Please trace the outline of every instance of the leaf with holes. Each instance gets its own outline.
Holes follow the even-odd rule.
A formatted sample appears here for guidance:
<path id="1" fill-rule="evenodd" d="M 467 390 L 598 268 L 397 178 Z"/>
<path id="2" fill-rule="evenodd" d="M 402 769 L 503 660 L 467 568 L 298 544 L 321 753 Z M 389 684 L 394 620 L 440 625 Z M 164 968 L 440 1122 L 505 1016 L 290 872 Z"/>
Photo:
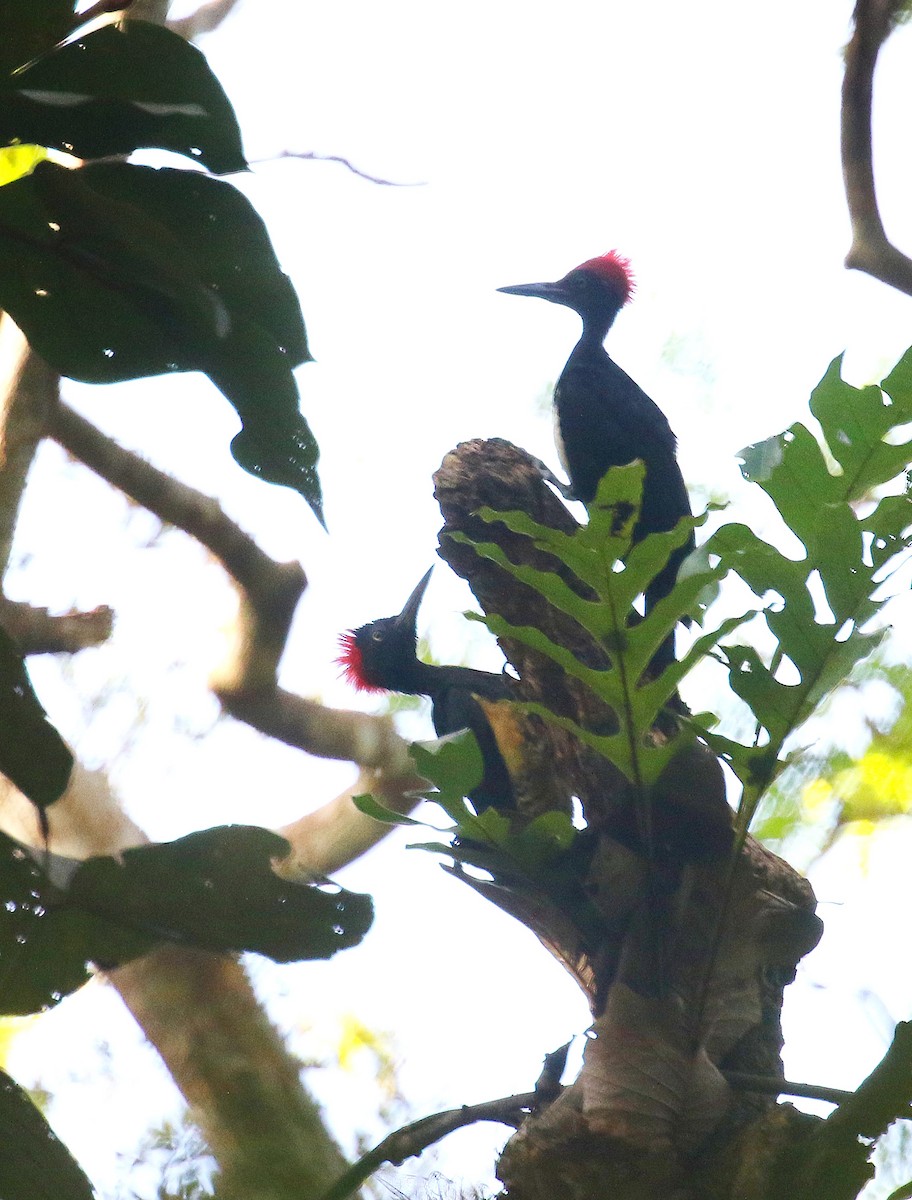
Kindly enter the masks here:
<path id="1" fill-rule="evenodd" d="M 95 857 L 82 862 L 53 855 L 31 854 L 7 836 L 0 834 L 0 885 L 6 903 L 0 908 L 0 1013 L 38 1012 L 80 986 L 90 975 L 90 963 L 108 968 L 146 952 L 162 941 L 174 941 L 220 951 L 255 951 L 280 962 L 325 958 L 360 941 L 372 922 L 371 898 L 341 889 L 289 882 L 276 874 L 271 862 L 288 854 L 287 841 L 260 827 L 228 826 L 202 831 L 172 842 L 126 850 L 117 857 Z"/>
<path id="2" fill-rule="evenodd" d="M 205 372 L 237 410 L 243 426 L 231 444 L 236 460 L 253 475 L 300 491 L 322 521 L 316 442 L 301 413 L 293 367 L 310 360 L 302 317 L 295 291 L 279 265 L 262 221 L 247 200 L 233 186 L 199 173 L 116 164 L 94 164 L 73 172 L 44 162 L 29 176 L 0 189 L 0 238 L 6 267 L 0 275 L 0 306 L 9 311 L 39 353 L 63 374 L 87 382 L 114 382 L 179 370 Z"/>
<path id="3" fill-rule="evenodd" d="M 854 388 L 842 379 L 837 358 L 811 396 L 810 407 L 821 426 L 822 444 L 803 423 L 742 451 L 743 475 L 766 490 L 787 526 L 805 547 L 805 557 L 792 560 L 745 525 L 725 525 L 709 539 L 706 549 L 745 581 L 759 597 L 773 592 L 778 598 L 763 614 L 777 645 L 768 666 L 752 647 L 723 647 L 733 689 L 749 706 L 765 734 L 757 746 L 744 746 L 706 731 L 706 738 L 730 764 L 744 785 L 738 825 L 745 832 L 761 795 L 783 766 L 782 745 L 809 717 L 823 697 L 843 682 L 856 664 L 878 645 L 886 630 L 878 620 L 889 593 L 883 586 L 897 557 L 912 546 L 912 501 L 906 489 L 877 497 L 877 491 L 906 468 L 912 451 L 912 442 L 901 440 L 902 428 L 912 420 L 912 358 L 908 353 L 879 387 Z M 816 579 L 822 586 L 827 605 L 815 601 Z"/>

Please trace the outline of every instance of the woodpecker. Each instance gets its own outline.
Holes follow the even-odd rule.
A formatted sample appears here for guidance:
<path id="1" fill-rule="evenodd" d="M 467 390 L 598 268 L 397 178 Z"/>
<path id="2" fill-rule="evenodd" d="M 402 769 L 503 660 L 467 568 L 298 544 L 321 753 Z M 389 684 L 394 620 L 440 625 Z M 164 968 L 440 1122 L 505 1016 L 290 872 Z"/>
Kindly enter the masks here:
<path id="1" fill-rule="evenodd" d="M 515 795 L 509 774 L 490 726 L 475 696 L 494 701 L 513 698 L 508 676 L 463 667 L 434 665 L 423 662 L 417 657 L 417 613 L 432 572 L 432 567 L 420 581 L 398 615 L 373 621 L 341 636 L 338 662 L 346 679 L 361 691 L 389 691 L 428 696 L 432 702 L 432 718 L 438 737 L 468 728 L 475 734 L 485 764 L 482 781 L 469 796 L 478 811 L 488 807 L 515 809 Z"/>
<path id="2" fill-rule="evenodd" d="M 632 537 L 636 542 L 653 532 L 671 530 L 681 517 L 691 515 L 688 493 L 676 458 L 676 439 L 663 412 L 605 351 L 603 342 L 621 308 L 631 299 L 635 285 L 629 261 L 614 250 L 586 261 L 557 281 L 507 286 L 498 290 L 509 294 L 538 297 L 573 309 L 582 318 L 583 332 L 554 389 L 555 439 L 560 460 L 570 479 L 570 489 L 561 488 L 565 495 L 588 503 L 594 499 L 599 481 L 609 468 L 642 459 L 645 469 L 641 512 Z M 668 563 L 645 591 L 646 611 L 672 590 L 681 562 L 694 547 L 693 534 L 686 544 L 672 554 Z M 673 640 L 663 656 L 667 662 L 673 657 Z"/>

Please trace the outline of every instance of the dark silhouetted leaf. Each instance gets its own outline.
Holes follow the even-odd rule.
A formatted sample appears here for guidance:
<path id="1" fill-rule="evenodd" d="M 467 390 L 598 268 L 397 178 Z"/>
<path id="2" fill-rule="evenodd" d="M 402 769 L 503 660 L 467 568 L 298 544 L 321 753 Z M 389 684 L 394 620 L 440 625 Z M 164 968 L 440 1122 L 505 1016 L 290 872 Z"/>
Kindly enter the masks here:
<path id="1" fill-rule="evenodd" d="M 214 949 L 255 951 L 281 962 L 328 957 L 361 941 L 373 918 L 370 897 L 335 888 L 329 889 L 283 881 L 272 869 L 270 860 L 286 856 L 289 843 L 278 835 L 258 826 L 224 826 L 195 833 L 173 842 L 127 850 L 118 858 L 91 858 L 74 873 L 67 900 L 87 911 L 170 940 L 181 940 Z"/>
<path id="2" fill-rule="evenodd" d="M 0 1125 L 4 1146 L 0 1154 L 0 1195 L 5 1200 L 93 1200 L 95 1193 L 88 1179 L 66 1147 L 55 1134 L 41 1113 L 28 1096 L 5 1072 L 0 1071 Z"/>
<path id="3" fill-rule="evenodd" d="M 53 147 L 86 159 L 128 154 L 141 147 L 156 147 L 187 155 L 218 174 L 246 169 L 238 126 L 231 104 L 203 56 L 194 46 L 165 28 L 138 20 L 106 25 L 47 52 L 11 76 L 0 87 L 0 144 L 8 145 L 18 141 Z"/>
<path id="4" fill-rule="evenodd" d="M 7 836 L 0 834 L 0 888 L 6 901 L 0 908 L 0 1013 L 29 1013 L 48 1007 L 86 981 L 91 963 L 108 968 L 146 952 L 160 942 L 169 940 L 223 951 L 255 951 L 281 962 L 327 957 L 360 941 L 373 920 L 371 898 L 336 888 L 292 883 L 279 878 L 270 867 L 272 859 L 286 855 L 289 843 L 277 835 L 259 827 L 228 826 L 200 832 L 170 843 L 127 850 L 119 858 L 99 857 L 80 862 L 53 855 L 31 854 Z"/>
<path id="5" fill-rule="evenodd" d="M 86 382 L 113 382 L 178 370 L 203 370 L 236 408 L 244 426 L 231 445 L 237 461 L 253 475 L 299 490 L 322 522 L 316 443 L 299 409 L 299 398 L 292 368 L 310 359 L 300 308 L 293 287 L 280 268 L 262 222 L 247 200 L 232 186 L 199 173 L 102 163 L 73 171 L 43 162 L 32 175 L 0 188 L 0 236 L 6 269 L 0 274 L 0 305 L 11 313 L 37 351 L 62 373 Z"/>
<path id="6" fill-rule="evenodd" d="M 0 769 L 33 803 L 42 808 L 56 801 L 66 788 L 73 762 L 72 754 L 57 731 L 47 719 L 43 708 L 33 690 L 21 655 L 12 639 L 0 628 Z"/>
<path id="7" fill-rule="evenodd" d="M 75 0 L 41 0 L 40 4 L 31 0 L 15 0 L 4 5 L 3 36 L 0 40 L 0 76 L 4 76 L 50 49 L 66 36 L 72 26 L 74 18 Z"/>
<path id="8" fill-rule="evenodd" d="M 44 871 L 24 848 L 7 836 L 0 833 L 0 893 L 5 901 L 0 907 L 0 1013 L 7 1015 L 41 1011 L 81 986 L 91 975 L 87 964 L 99 955 L 102 946 L 109 962 L 122 961 L 152 948 L 154 939 L 134 935 L 118 926 L 107 929 L 87 914 L 66 906 L 64 892 L 50 883 Z M 40 856 L 55 867 L 63 863 L 69 870 L 59 872 L 62 883 L 76 864 L 50 855 Z"/>

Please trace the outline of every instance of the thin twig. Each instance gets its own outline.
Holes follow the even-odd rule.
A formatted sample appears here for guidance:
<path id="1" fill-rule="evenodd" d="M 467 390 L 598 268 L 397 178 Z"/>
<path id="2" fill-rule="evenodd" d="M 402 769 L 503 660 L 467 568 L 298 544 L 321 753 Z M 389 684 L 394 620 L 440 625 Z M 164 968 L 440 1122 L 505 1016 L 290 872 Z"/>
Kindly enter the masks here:
<path id="1" fill-rule="evenodd" d="M 877 203 L 873 163 L 871 122 L 872 116 L 873 78 L 880 49 L 894 27 L 896 16 L 901 5 L 900 0 L 858 0 L 854 13 L 855 27 L 845 52 L 845 70 L 842 93 L 841 149 L 846 195 L 852 230 L 852 243 L 845 261 L 848 268 L 862 271 L 907 294 L 912 295 L 912 260 L 896 248 L 887 237 Z"/>
<path id="2" fill-rule="evenodd" d="M 355 175 L 369 182 L 382 186 L 405 188 L 426 186 L 424 181 L 406 182 L 396 181 L 372 175 L 355 166 L 350 160 L 343 156 L 331 154 L 322 154 L 314 151 L 306 152 L 297 152 L 284 150 L 276 154 L 259 159 L 249 161 L 250 166 L 261 165 L 286 159 L 292 159 L 314 161 L 334 162 L 342 165 Z"/>
<path id="3" fill-rule="evenodd" d="M 458 1129 L 475 1122 L 491 1121 L 517 1127 L 536 1103 L 536 1093 L 531 1092 L 449 1110 L 423 1118 L 392 1133 L 361 1159 L 323 1196 L 321 1200 L 346 1200 L 366 1179 L 387 1162 L 398 1165 Z"/>
<path id="4" fill-rule="evenodd" d="M 880 1062 L 843 1105 L 827 1119 L 826 1128 L 831 1134 L 838 1132 L 871 1139 L 879 1138 L 896 1119 L 909 1119 L 912 1102 L 912 1022 L 900 1022 L 896 1027 L 892 1043 Z"/>
<path id="5" fill-rule="evenodd" d="M 772 1096 L 787 1095 L 823 1101 L 837 1105 L 841 1105 L 852 1099 L 855 1093 L 846 1090 L 810 1084 L 798 1083 L 775 1077 L 735 1071 L 722 1071 L 723 1075 L 732 1088 L 738 1091 L 755 1092 Z"/>

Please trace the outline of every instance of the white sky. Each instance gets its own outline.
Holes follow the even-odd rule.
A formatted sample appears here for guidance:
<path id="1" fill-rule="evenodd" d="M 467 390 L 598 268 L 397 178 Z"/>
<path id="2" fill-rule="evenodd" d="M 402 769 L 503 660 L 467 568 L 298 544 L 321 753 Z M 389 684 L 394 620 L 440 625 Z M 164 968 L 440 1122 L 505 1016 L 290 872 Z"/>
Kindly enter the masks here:
<path id="1" fill-rule="evenodd" d="M 563 309 L 496 294 L 502 284 L 557 277 L 578 262 L 615 245 L 633 260 L 639 292 L 610 335 L 611 352 L 669 414 L 693 494 L 726 493 L 761 526 L 769 512 L 741 487 L 735 452 L 803 417 L 808 392 L 841 349 L 854 383 L 878 378 L 912 340 L 910 301 L 841 266 L 849 242 L 838 156 L 840 58 L 852 5 L 814 2 L 737 9 L 721 4 L 470 1 L 448 9 L 408 0 L 310 5 L 249 0 L 202 46 L 236 106 L 251 160 L 293 150 L 345 155 L 365 171 L 423 187 L 376 188 L 334 164 L 274 161 L 238 181 L 266 220 L 282 262 L 298 287 L 316 361 L 298 372 L 304 407 L 321 444 L 328 538 L 298 497 L 244 477 L 227 452 L 237 423 L 226 401 L 196 376 L 112 389 L 68 388 L 70 398 L 101 427 L 220 500 L 275 556 L 301 558 L 310 580 L 283 669 L 283 684 L 347 707 L 359 702 L 334 676 L 335 639 L 342 629 L 396 611 L 433 558 L 439 520 L 429 477 L 459 439 L 502 435 L 553 461 L 546 393 L 577 337 L 577 317 Z M 334 794 L 351 779 L 350 767 L 314 763 L 225 722 L 205 741 L 170 738 L 171 719 L 199 731 L 215 716 L 204 678 L 219 649 L 209 627 L 231 612 L 217 570 L 173 537 L 141 555 L 117 541 L 126 507 L 48 448 L 24 518 L 19 550 L 35 555 L 19 586 L 38 605 L 113 603 L 120 617 L 113 646 L 81 655 L 70 671 L 89 692 L 124 684 L 90 728 L 50 663 L 32 671 L 47 707 L 86 758 L 106 762 L 129 735 L 134 755 L 116 774 L 131 812 L 157 838 L 222 821 L 283 823 Z M 255 969 L 277 1020 L 291 1031 L 314 1022 L 327 1039 L 340 1006 L 395 1036 L 413 1114 L 529 1088 L 545 1053 L 587 1025 L 587 1011 L 573 984 L 528 933 L 450 879 L 397 835 L 339 878 L 376 896 L 377 921 L 365 944 L 327 964 Z M 786 1006 L 788 1074 L 836 1086 L 853 1086 L 882 1055 L 885 1035 L 855 996 L 860 987 L 879 994 L 894 1018 L 909 1017 L 912 987 L 870 944 L 908 855 L 908 835 L 894 834 L 863 879 L 849 846 L 833 852 L 815 875 L 828 933 Z M 110 992 L 95 985 L 48 1016 L 17 1047 L 12 1066 L 26 1084 L 39 1079 L 57 1095 L 54 1122 L 101 1186 L 111 1191 L 141 1130 L 175 1106 L 174 1094 Z M 887 47 L 877 89 L 878 170 L 884 217 L 898 242 L 912 247 L 907 143 L 912 35 L 902 30 Z M 461 620 L 469 593 L 440 565 L 421 611 L 437 657 L 494 667 L 499 660 L 480 630 Z M 500 1129 L 486 1125 L 450 1140 L 440 1158 L 444 1173 L 483 1181 Z M 355 1086 L 317 1072 L 308 1082 L 326 1095 L 340 1136 L 354 1124 L 380 1135 Z M 138 733 L 132 690 L 153 695 Z M 137 513 L 129 526 L 134 542 L 155 528 Z M 93 1046 L 102 1037 L 114 1052 L 106 1066 Z M 70 488 L 74 500 L 61 508 L 53 487 Z"/>

